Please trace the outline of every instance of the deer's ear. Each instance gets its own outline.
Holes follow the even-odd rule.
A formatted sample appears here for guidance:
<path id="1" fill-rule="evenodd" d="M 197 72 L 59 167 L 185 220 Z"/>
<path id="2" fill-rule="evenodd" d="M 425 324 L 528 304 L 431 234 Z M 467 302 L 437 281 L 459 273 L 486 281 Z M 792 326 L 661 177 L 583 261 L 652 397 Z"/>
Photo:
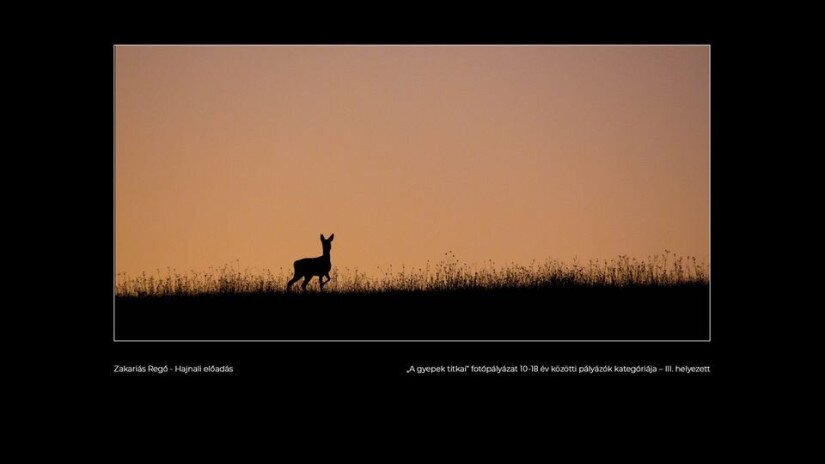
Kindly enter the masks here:
<path id="1" fill-rule="evenodd" d="M 321 233 L 320 238 L 322 241 L 325 241 L 324 235 L 322 234 Z"/>
<path id="2" fill-rule="evenodd" d="M 330 242 L 334 239 L 334 232 L 333 235 L 332 233 L 328 239 L 329 243 Z"/>

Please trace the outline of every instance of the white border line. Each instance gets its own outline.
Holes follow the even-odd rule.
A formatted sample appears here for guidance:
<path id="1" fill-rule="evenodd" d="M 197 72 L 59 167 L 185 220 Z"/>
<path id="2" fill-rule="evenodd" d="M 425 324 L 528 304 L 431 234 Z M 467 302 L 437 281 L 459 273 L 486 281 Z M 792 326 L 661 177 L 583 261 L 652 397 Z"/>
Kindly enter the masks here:
<path id="1" fill-rule="evenodd" d="M 407 48 L 412 47 L 710 47 L 710 44 L 113 44 L 114 47 L 242 47 L 246 48 L 253 47 L 322 47 L 326 48 L 349 47 L 403 47 Z"/>
<path id="2" fill-rule="evenodd" d="M 113 274 L 112 301 L 113 310 L 112 325 L 112 340 L 117 343 L 116 332 L 116 313 L 115 309 L 116 301 L 116 281 L 117 277 L 116 264 L 116 171 L 116 104 L 117 97 L 116 90 L 116 74 L 117 46 L 115 45 L 112 50 L 113 67 L 112 92 L 113 99 L 112 116 L 113 125 L 112 166 L 112 177 L 113 195 L 112 210 L 113 232 L 112 249 L 113 253 L 112 270 Z"/>
<path id="3" fill-rule="evenodd" d="M 711 184 L 712 176 L 711 167 L 712 151 L 711 120 L 712 116 L 711 105 L 711 44 L 705 44 L 113 44 L 113 148 L 113 271 L 112 304 L 112 342 L 167 343 L 255 343 L 270 342 L 293 343 L 334 343 L 349 342 L 408 343 L 423 342 L 452 343 L 485 343 L 489 342 L 524 343 L 652 343 L 708 343 L 712 341 L 712 243 Z M 137 340 L 129 339 L 117 340 L 116 335 L 116 216 L 116 52 L 118 47 L 340 47 L 707 47 L 708 51 L 708 167 L 709 171 L 708 184 L 708 217 L 709 221 L 708 236 L 709 241 L 708 286 L 708 338 L 704 340 L 698 339 L 676 340 L 497 340 L 367 340 L 332 339 L 306 340 L 293 340 L 289 339 L 273 340 L 165 340 Z"/>
<path id="4" fill-rule="evenodd" d="M 296 342 L 317 343 L 340 343 L 344 342 L 363 343 L 367 342 L 386 343 L 413 343 L 417 342 L 460 343 L 595 343 L 640 342 L 654 342 L 658 343 L 669 342 L 692 343 L 706 343 L 711 340 L 695 340 L 691 339 L 681 340 L 588 340 L 535 340 L 531 339 L 519 340 L 502 340 L 498 339 L 488 340 L 484 339 L 478 340 L 473 339 L 461 340 L 456 340 L 434 339 L 430 340 L 384 339 L 357 340 L 341 339 L 299 339 L 269 340 L 264 339 L 236 340 L 228 340 L 222 339 L 212 340 L 208 339 L 178 340 L 158 339 L 160 340 L 140 340 L 125 339 L 112 341 L 117 342 L 166 343 L 188 343 L 192 342 L 203 343 L 241 343 L 250 342 L 254 343 L 269 342 L 298 343 Z"/>
<path id="5" fill-rule="evenodd" d="M 711 203 L 712 191 L 711 185 L 712 181 L 712 157 L 711 153 L 712 149 L 711 143 L 712 137 L 712 126 L 711 95 L 712 75 L 711 68 L 712 64 L 711 55 L 711 48 L 708 44 L 708 175 L 708 223 L 709 221 L 708 232 L 709 260 L 708 269 L 708 343 L 712 340 L 712 280 L 711 276 L 712 272 L 712 201 Z"/>

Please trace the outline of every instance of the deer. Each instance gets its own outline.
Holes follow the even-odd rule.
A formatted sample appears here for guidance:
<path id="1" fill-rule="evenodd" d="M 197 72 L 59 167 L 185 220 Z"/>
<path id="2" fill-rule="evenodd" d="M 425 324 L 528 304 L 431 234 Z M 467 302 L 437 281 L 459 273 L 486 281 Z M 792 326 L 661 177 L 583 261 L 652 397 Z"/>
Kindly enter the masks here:
<path id="1" fill-rule="evenodd" d="M 308 284 L 314 276 L 318 276 L 320 288 L 322 292 L 325 284 L 331 280 L 329 273 L 331 269 L 331 262 L 330 258 L 331 244 L 334 238 L 334 233 L 326 239 L 322 233 L 320 236 L 323 252 L 323 256 L 312 258 L 305 258 L 294 261 L 294 276 L 287 284 L 286 292 L 289 292 L 292 285 L 303 277 L 302 288 L 305 292 Z M 326 277 L 326 283 L 322 278 Z"/>

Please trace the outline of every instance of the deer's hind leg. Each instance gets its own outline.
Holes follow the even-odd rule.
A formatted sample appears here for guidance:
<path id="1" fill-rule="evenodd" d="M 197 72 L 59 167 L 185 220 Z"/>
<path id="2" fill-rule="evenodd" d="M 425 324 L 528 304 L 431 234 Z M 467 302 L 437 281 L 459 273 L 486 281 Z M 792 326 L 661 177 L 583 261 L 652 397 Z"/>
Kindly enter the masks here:
<path id="1" fill-rule="evenodd" d="M 299 280 L 302 276 L 298 273 L 296 272 L 293 277 L 287 284 L 287 292 L 289 292 L 292 285 Z"/>
<path id="2" fill-rule="evenodd" d="M 312 275 L 306 275 L 302 283 L 302 288 L 305 292 L 306 290 L 308 285 L 314 276 Z"/>

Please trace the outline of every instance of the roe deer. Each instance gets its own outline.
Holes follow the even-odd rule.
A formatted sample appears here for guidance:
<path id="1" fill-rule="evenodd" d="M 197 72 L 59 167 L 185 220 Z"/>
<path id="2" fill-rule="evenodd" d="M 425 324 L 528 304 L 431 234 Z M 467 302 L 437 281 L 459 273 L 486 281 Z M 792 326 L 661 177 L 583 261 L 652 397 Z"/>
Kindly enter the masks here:
<path id="1" fill-rule="evenodd" d="M 320 290 L 323 291 L 323 287 L 330 279 L 329 272 L 331 268 L 330 254 L 331 244 L 334 238 L 334 234 L 332 234 L 326 240 L 322 233 L 320 237 L 323 249 L 323 255 L 319 257 L 299 259 L 294 262 L 294 276 L 287 284 L 287 292 L 289 292 L 292 285 L 303 277 L 302 287 L 305 291 L 310 281 L 314 276 L 318 276 L 319 280 Z M 323 279 L 323 276 L 327 278 L 326 283 Z"/>

